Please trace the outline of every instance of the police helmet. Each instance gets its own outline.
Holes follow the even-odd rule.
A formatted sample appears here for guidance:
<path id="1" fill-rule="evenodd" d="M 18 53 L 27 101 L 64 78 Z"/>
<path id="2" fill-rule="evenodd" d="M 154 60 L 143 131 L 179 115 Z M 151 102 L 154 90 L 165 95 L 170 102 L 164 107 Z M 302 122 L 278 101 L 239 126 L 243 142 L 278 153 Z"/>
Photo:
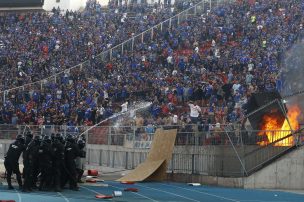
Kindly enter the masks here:
<path id="1" fill-rule="evenodd" d="M 81 139 L 80 138 L 77 142 L 78 145 L 80 149 L 83 149 L 85 146 L 85 141 L 84 141 Z"/>
<path id="2" fill-rule="evenodd" d="M 72 137 L 74 136 L 70 134 L 66 136 L 66 141 L 72 143 L 76 142 L 75 141 L 74 137 Z"/>
<path id="3" fill-rule="evenodd" d="M 20 142 L 22 144 L 26 143 L 25 142 L 25 138 L 21 135 L 17 135 L 16 137 L 16 141 Z"/>
<path id="4" fill-rule="evenodd" d="M 63 137 L 60 133 L 58 133 L 55 135 L 55 139 L 61 141 L 62 141 Z"/>
<path id="5" fill-rule="evenodd" d="M 33 137 L 33 135 L 30 131 L 26 133 L 26 137 L 32 139 Z"/>
<path id="6" fill-rule="evenodd" d="M 51 139 L 50 136 L 44 136 L 43 138 L 43 142 L 46 143 L 51 143 Z"/>
<path id="7" fill-rule="evenodd" d="M 39 142 L 41 141 L 42 137 L 40 135 L 36 135 L 35 137 L 34 135 L 34 141 Z"/>

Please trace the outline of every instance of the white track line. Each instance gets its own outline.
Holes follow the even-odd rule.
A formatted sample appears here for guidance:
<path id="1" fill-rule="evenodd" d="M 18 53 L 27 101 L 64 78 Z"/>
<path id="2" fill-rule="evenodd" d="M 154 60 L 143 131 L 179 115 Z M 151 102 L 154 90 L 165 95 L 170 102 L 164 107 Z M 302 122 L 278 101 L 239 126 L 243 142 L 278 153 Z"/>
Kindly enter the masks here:
<path id="1" fill-rule="evenodd" d="M 91 192 L 96 193 L 96 194 L 101 194 L 101 193 L 98 192 L 94 190 L 87 188 L 83 186 L 80 186 L 82 188 L 86 189 L 87 190 Z M 102 195 L 104 195 L 102 194 Z"/>
<path id="2" fill-rule="evenodd" d="M 22 202 L 22 199 L 20 193 L 15 189 L 16 194 L 17 192 L 18 200 L 20 202 Z"/>
<path id="3" fill-rule="evenodd" d="M 194 192 L 200 193 L 211 196 L 225 200 L 230 201 L 236 202 L 240 202 L 240 200 L 233 199 L 224 197 L 218 195 L 212 194 L 205 192 L 192 189 L 189 189 L 185 188 L 172 185 L 162 184 L 163 185 L 167 186 L 181 189 Z"/>
<path id="4" fill-rule="evenodd" d="M 69 199 L 65 197 L 62 193 L 58 192 L 56 193 L 61 196 L 66 202 L 69 202 Z"/>
<path id="5" fill-rule="evenodd" d="M 158 201 L 153 199 L 141 194 L 134 192 L 130 192 L 132 193 L 142 197 L 150 200 L 155 202 L 159 202 Z M 118 189 L 123 190 L 122 188 L 111 185 L 108 185 Z"/>
<path id="6" fill-rule="evenodd" d="M 155 200 L 141 194 L 140 194 L 133 192 L 131 193 L 138 195 L 142 197 L 150 200 L 155 202 L 159 202 Z M 98 192 L 97 192 L 94 190 L 81 186 L 83 188 L 88 190 L 88 191 L 98 194 L 102 194 Z M 109 185 L 110 186 L 111 186 L 118 189 L 122 190 L 124 189 L 115 186 Z"/>
<path id="7" fill-rule="evenodd" d="M 149 189 L 156 190 L 157 191 L 166 193 L 172 195 L 182 198 L 186 199 L 191 201 L 200 202 L 200 201 L 190 198 L 180 195 L 170 192 L 165 191 L 158 189 L 145 186 L 141 185 L 136 184 L 138 185 L 137 186 L 143 187 Z"/>

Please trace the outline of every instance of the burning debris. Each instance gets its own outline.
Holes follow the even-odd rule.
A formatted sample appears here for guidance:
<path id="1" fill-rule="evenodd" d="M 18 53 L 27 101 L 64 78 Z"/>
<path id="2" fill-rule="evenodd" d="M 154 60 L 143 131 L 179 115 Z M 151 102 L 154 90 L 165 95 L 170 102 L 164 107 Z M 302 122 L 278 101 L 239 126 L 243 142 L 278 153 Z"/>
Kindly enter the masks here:
<path id="1" fill-rule="evenodd" d="M 288 112 L 287 115 L 288 119 L 289 120 L 285 119 L 282 126 L 278 123 L 282 122 L 279 120 L 279 116 L 276 116 L 276 114 L 265 114 L 262 119 L 262 122 L 260 130 L 261 130 L 258 134 L 258 136 L 262 137 L 266 137 L 264 138 L 256 144 L 263 146 L 264 146 L 283 138 L 291 134 L 292 131 L 300 129 L 299 128 L 299 124 L 298 119 L 300 115 L 301 111 L 300 112 L 300 107 L 296 105 L 295 105 L 288 108 Z M 275 143 L 274 146 L 291 146 L 293 143 L 294 139 L 291 135 L 291 137 Z"/>

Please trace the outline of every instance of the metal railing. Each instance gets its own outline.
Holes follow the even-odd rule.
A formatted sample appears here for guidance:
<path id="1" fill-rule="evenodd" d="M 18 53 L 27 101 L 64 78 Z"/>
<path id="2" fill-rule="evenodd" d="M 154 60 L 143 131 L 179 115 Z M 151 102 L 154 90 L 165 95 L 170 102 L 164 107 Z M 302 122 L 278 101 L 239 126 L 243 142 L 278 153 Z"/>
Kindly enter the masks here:
<path id="1" fill-rule="evenodd" d="M 141 33 L 131 37 L 131 38 L 109 49 L 104 51 L 96 56 L 94 60 L 100 62 L 106 63 L 106 62 L 111 60 L 118 55 L 123 55 L 127 51 L 133 52 L 139 44 L 153 41 L 158 38 L 158 34 L 166 32 L 174 27 L 178 27 L 183 21 L 188 19 L 191 15 L 201 15 L 220 5 L 228 3 L 235 2 L 235 0 L 204 0 L 191 7 L 164 21 L 152 27 Z M 68 75 L 74 71 L 82 70 L 85 69 L 87 74 L 88 78 L 94 78 L 94 71 L 92 71 L 92 60 L 88 60 L 79 64 L 52 75 L 42 80 L 41 80 L 5 90 L 0 92 L 2 95 L 0 97 L 4 103 L 7 97 L 10 93 L 14 93 L 14 95 L 17 91 L 36 90 L 42 90 L 49 82 L 60 83 L 65 75 Z"/>
<path id="2" fill-rule="evenodd" d="M 155 130 L 160 127 L 166 129 L 177 128 L 178 130 L 173 156 L 169 164 L 168 172 L 175 173 L 193 174 L 230 177 L 237 177 L 248 176 L 292 149 L 304 144 L 304 136 L 301 129 L 292 134 L 292 131 L 261 131 L 239 130 L 237 125 L 233 126 L 231 130 L 227 130 L 228 125 L 223 126 L 213 125 L 213 130 L 200 130 L 198 125 L 186 125 L 180 126 L 176 125 L 168 126 L 131 126 L 100 126 L 88 131 L 87 135 L 88 139 L 87 150 L 87 163 L 92 166 L 103 166 L 121 169 L 132 169 L 145 160 L 153 139 Z M 18 134 L 23 134 L 29 127 L 36 134 L 40 134 L 41 130 L 45 130 L 45 126 L 22 126 L 0 125 L 0 139 L 12 139 Z M 50 132 L 55 132 L 65 131 L 65 134 L 74 133 L 63 126 L 52 126 Z M 80 127 L 78 131 L 85 131 L 87 127 Z M 2 146 L 3 155 L 8 146 Z M 270 134 L 266 137 L 260 134 Z M 268 144 L 262 143 L 262 140 Z"/>
<path id="3" fill-rule="evenodd" d="M 256 148 L 250 148 L 252 149 L 244 148 L 241 152 L 242 160 L 245 166 L 246 171 L 250 174 L 255 172 L 264 166 L 270 163 L 274 160 L 282 156 L 282 155 L 295 148 L 303 145 L 303 129 L 296 131 L 272 131 L 272 137 L 268 137 L 268 139 L 273 141 L 263 146 Z"/>
<path id="4" fill-rule="evenodd" d="M 302 133 L 297 133 L 297 138 L 294 138 L 293 145 L 283 146 L 275 146 L 275 144 L 291 137 L 293 135 L 288 135 L 277 140 L 265 146 L 261 146 L 258 142 L 254 144 L 254 139 L 248 144 L 244 143 L 242 139 L 248 131 L 241 131 L 238 138 L 233 138 L 232 134 L 227 135 L 227 132 L 221 131 L 209 138 L 217 140 L 215 143 L 200 145 L 195 145 L 191 143 L 180 144 L 176 144 L 171 160 L 169 164 L 168 172 L 173 173 L 177 173 L 230 177 L 239 177 L 248 176 L 290 150 L 299 144 L 303 144 L 303 137 Z M 89 144 L 88 151 L 89 156 L 88 163 L 91 165 L 96 165 L 124 169 L 133 169 L 139 164 L 144 162 L 148 152 L 148 148 L 142 147 L 127 148 L 119 147 L 111 141 L 111 144 L 99 149 Z M 265 132 L 272 132 L 272 134 L 279 133 L 284 134 L 289 131 L 262 131 Z M 223 137 L 226 141 L 219 141 L 219 137 Z M 197 134 L 190 135 L 190 137 L 197 137 Z"/>
<path id="5" fill-rule="evenodd" d="M 192 129 L 188 131 L 182 131 L 180 127 L 185 126 L 161 126 L 166 129 L 177 128 L 178 132 L 173 155 L 169 165 L 169 172 L 177 173 L 194 174 L 230 177 L 237 177 L 248 176 L 256 171 L 297 146 L 303 144 L 303 138 L 302 131 L 298 131 L 293 134 L 291 130 L 263 131 L 258 131 L 238 130 L 237 126 L 230 131 L 225 130 L 223 125 L 215 130 L 205 131 L 192 130 L 198 125 L 192 125 Z M 102 166 L 108 166 L 117 168 L 132 169 L 144 161 L 153 139 L 153 133 L 143 132 L 144 128 L 138 128 L 138 133 L 134 132 L 130 129 L 130 134 L 124 134 L 120 132 L 115 134 L 114 129 L 108 129 L 108 135 L 104 139 L 104 145 L 113 146 L 122 146 L 118 148 L 126 148 L 117 150 L 117 147 L 110 149 L 102 149 L 102 152 L 107 158 L 103 157 L 100 159 L 94 157 L 90 157 L 89 163 L 95 163 Z M 90 148 L 90 152 L 98 156 L 96 148 Z M 268 134 L 267 138 L 260 134 Z M 110 155 L 113 159 L 108 157 Z"/>
<path id="6" fill-rule="evenodd" d="M 0 139 L 13 139 L 19 134 L 23 135 L 28 131 L 29 131 L 34 135 L 39 135 L 43 134 L 48 135 L 59 133 L 65 136 L 68 134 L 76 135 L 86 130 L 89 127 L 83 126 L 77 126 L 57 125 L 0 125 Z"/>
<path id="7" fill-rule="evenodd" d="M 265 131 L 242 131 L 241 133 L 242 140 L 242 144 L 236 146 L 235 142 L 231 142 L 231 145 L 234 149 L 234 151 L 244 172 L 244 176 L 247 176 L 253 173 L 262 168 L 276 159 L 280 157 L 289 151 L 299 146 L 303 145 L 303 129 L 295 131 L 291 130 Z M 233 131 L 226 131 L 228 137 L 230 137 Z"/>
<path id="8" fill-rule="evenodd" d="M 25 134 L 28 130 L 35 135 L 40 135 L 42 134 L 49 135 L 52 133 L 60 133 L 64 135 L 71 134 L 78 135 L 85 131 L 88 136 L 88 142 L 92 144 L 109 145 L 134 145 L 142 141 L 152 141 L 155 132 L 157 128 L 161 128 L 165 130 L 174 128 L 178 129 L 177 140 L 176 145 L 199 145 L 210 144 L 206 139 L 212 138 L 213 134 L 217 133 L 213 130 L 216 128 L 224 128 L 227 125 L 205 124 L 196 124 L 174 125 L 154 125 L 150 124 L 145 126 L 137 126 L 133 124 L 121 126 L 122 125 L 112 125 L 98 126 L 91 128 L 91 126 L 78 126 L 56 125 L 5 125 L 0 125 L 0 139 L 14 139 L 16 135 L 21 134 Z M 223 129 L 221 129 L 221 133 L 224 133 Z M 103 142 L 102 139 L 108 140 Z"/>
<path id="9" fill-rule="evenodd" d="M 154 125 L 150 124 L 143 126 L 137 126 L 132 123 L 124 126 L 112 124 L 114 125 L 96 126 L 97 127 L 86 126 L 51 125 L 0 125 L 0 139 L 14 139 L 17 134 L 25 134 L 28 130 L 35 135 L 39 135 L 43 134 L 48 135 L 52 133 L 59 133 L 64 135 L 71 134 L 77 135 L 86 131 L 89 144 L 110 145 L 116 145 L 125 146 L 129 148 L 150 148 L 148 147 L 141 147 L 135 146 L 140 144 L 151 143 L 153 139 L 156 129 L 161 128 L 165 130 L 170 129 L 177 129 L 176 145 L 193 145 L 197 146 L 212 145 L 230 145 L 231 143 L 236 146 L 247 145 L 254 145 L 265 146 L 269 145 L 278 146 L 289 146 L 293 145 L 298 141 L 294 137 L 289 135 L 293 132 L 290 130 L 270 130 L 266 131 L 258 130 L 249 130 L 241 129 L 241 126 L 236 124 L 223 124 L 219 125 L 215 124 L 193 124 L 171 125 Z M 231 127 L 231 132 L 224 129 L 228 127 Z"/>

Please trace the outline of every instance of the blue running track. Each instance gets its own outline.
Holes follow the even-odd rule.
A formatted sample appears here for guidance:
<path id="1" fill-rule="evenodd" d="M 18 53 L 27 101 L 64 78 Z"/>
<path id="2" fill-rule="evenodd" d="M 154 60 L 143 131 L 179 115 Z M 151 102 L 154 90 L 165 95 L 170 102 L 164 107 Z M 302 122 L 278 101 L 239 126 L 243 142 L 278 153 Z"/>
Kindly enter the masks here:
<path id="1" fill-rule="evenodd" d="M 97 201 L 137 202 L 144 201 L 175 202 L 235 202 L 304 202 L 304 195 L 290 193 L 277 191 L 251 190 L 223 188 L 204 186 L 194 187 L 179 183 L 137 183 L 132 185 L 120 184 L 119 182 L 107 181 L 108 187 L 101 187 L 84 185 L 80 187 L 80 191 L 77 192 L 69 190 L 65 190 L 61 193 L 51 192 L 40 192 L 38 191 L 30 193 L 23 193 L 18 190 L 7 190 L 7 186 L 0 186 L 0 200 L 14 200 L 17 202 L 74 202 Z M 115 191 L 122 191 L 126 188 L 137 188 L 139 192 L 123 192 L 123 196 L 110 199 L 96 199 L 94 195 L 98 194 L 111 195 Z"/>

